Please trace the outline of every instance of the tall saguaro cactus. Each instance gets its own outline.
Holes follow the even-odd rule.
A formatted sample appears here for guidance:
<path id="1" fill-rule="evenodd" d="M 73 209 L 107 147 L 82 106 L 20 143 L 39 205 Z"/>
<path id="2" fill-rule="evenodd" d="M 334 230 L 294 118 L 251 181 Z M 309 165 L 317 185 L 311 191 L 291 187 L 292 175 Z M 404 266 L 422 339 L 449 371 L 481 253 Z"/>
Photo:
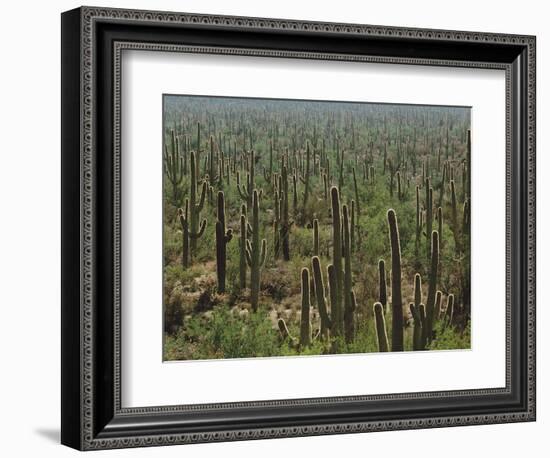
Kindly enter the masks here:
<path id="1" fill-rule="evenodd" d="M 204 219 L 200 222 L 200 213 L 204 205 L 206 190 L 206 182 L 203 183 L 199 199 L 197 200 L 198 184 L 196 179 L 195 158 L 194 152 L 191 152 L 191 174 L 190 197 L 185 200 L 185 207 L 178 209 L 178 217 L 182 227 L 183 243 L 182 251 L 183 249 L 182 261 L 183 267 L 188 267 L 196 249 L 197 239 L 201 237 L 205 230 L 207 221 Z"/>
<path id="2" fill-rule="evenodd" d="M 319 230 L 319 226 L 318 219 L 314 219 L 313 222 L 313 253 L 316 257 L 320 255 L 320 249 Z"/>
<path id="3" fill-rule="evenodd" d="M 453 232 L 455 243 L 455 252 L 458 254 L 461 250 L 461 243 L 459 231 L 457 208 L 457 202 L 455 184 L 454 180 L 450 180 L 451 194 L 451 223 L 453 228 Z"/>
<path id="4" fill-rule="evenodd" d="M 354 295 L 352 289 L 351 249 L 350 223 L 347 205 L 343 205 L 342 211 L 343 215 L 343 226 L 344 238 L 343 245 L 344 271 L 344 278 L 342 295 L 344 300 L 344 327 L 345 339 L 347 343 L 352 342 L 355 334 L 355 310 Z"/>
<path id="5" fill-rule="evenodd" d="M 431 238 L 431 260 L 429 276 L 428 293 L 426 306 L 427 324 L 427 343 L 429 344 L 432 340 L 434 317 L 435 319 L 436 298 L 436 294 L 439 260 L 439 235 L 437 231 L 432 231 Z"/>
<path id="6" fill-rule="evenodd" d="M 165 165 L 165 173 L 172 187 L 172 200 L 174 205 L 176 206 L 180 204 L 181 192 L 180 187 L 183 181 L 184 173 L 184 165 L 183 158 L 179 151 L 179 143 L 174 130 L 172 130 L 170 135 L 171 141 L 171 147 L 169 152 L 167 145 L 165 145 L 164 163 Z"/>
<path id="7" fill-rule="evenodd" d="M 430 255 L 430 250 L 431 236 L 433 224 L 433 189 L 430 185 L 430 179 L 426 177 L 425 184 L 425 188 L 426 196 L 425 200 L 426 214 L 426 255 L 429 259 Z"/>
<path id="8" fill-rule="evenodd" d="M 225 223 L 225 200 L 223 191 L 219 191 L 217 197 L 217 207 L 216 238 L 216 252 L 217 270 L 218 292 L 222 293 L 225 292 L 226 266 L 226 246 L 232 238 L 232 230 L 230 229 L 226 230 Z"/>
<path id="9" fill-rule="evenodd" d="M 199 224 L 200 214 L 204 206 L 207 188 L 207 183 L 203 181 L 200 196 L 197 200 L 198 186 L 198 182 L 197 171 L 194 152 L 191 152 L 191 180 L 190 187 L 189 210 L 189 220 L 190 253 L 191 258 L 196 250 L 197 243 L 197 239 L 203 235 L 206 225 L 206 219 L 203 219 Z"/>
<path id="10" fill-rule="evenodd" d="M 288 165 L 283 161 L 281 172 L 280 207 L 280 235 L 279 239 L 281 244 L 283 258 L 286 262 L 290 260 L 290 231 L 293 223 L 289 217 L 289 193 L 288 170 Z"/>
<path id="11" fill-rule="evenodd" d="M 404 326 L 402 299 L 401 282 L 401 254 L 399 232 L 396 215 L 394 209 L 389 209 L 387 215 L 389 230 L 389 234 L 391 247 L 392 267 L 392 271 L 391 275 L 392 279 L 392 351 L 404 351 L 403 336 L 403 324 Z"/>
<path id="12" fill-rule="evenodd" d="M 334 322 L 334 328 L 338 334 L 343 334 L 343 305 L 341 299 L 343 291 L 342 241 L 342 237 L 341 230 L 342 226 L 341 217 L 339 192 L 337 187 L 331 187 L 332 219 L 333 247 L 333 260 L 332 264 L 335 272 L 335 284 L 331 286 L 331 292 L 334 288 L 335 302 L 331 301 L 332 315 Z"/>
<path id="13" fill-rule="evenodd" d="M 237 174 L 237 189 L 240 196 L 247 204 L 248 209 L 252 206 L 252 195 L 255 188 L 255 154 L 253 150 L 251 150 L 249 155 L 247 172 L 246 177 L 246 183 L 241 185 L 240 174 Z"/>
<path id="14" fill-rule="evenodd" d="M 180 223 L 182 227 L 182 238 L 183 242 L 182 244 L 183 248 L 182 253 L 182 264 L 183 268 L 188 268 L 190 259 L 189 252 L 189 199 L 185 199 L 185 209 L 179 208 L 178 211 L 178 216 Z"/>
<path id="15" fill-rule="evenodd" d="M 246 245 L 246 257 L 248 265 L 250 269 L 251 295 L 251 305 L 254 312 L 258 307 L 261 269 L 265 262 L 266 256 L 266 239 L 260 240 L 259 203 L 259 195 L 256 189 L 253 191 L 252 204 L 252 217 L 251 234 L 252 240 L 247 240 Z"/>
<path id="16" fill-rule="evenodd" d="M 303 175 L 302 181 L 304 185 L 303 203 L 302 218 L 305 218 L 307 202 L 309 198 L 310 184 L 310 145 L 308 140 L 306 143 L 306 160 L 304 176 Z"/>
<path id="17" fill-rule="evenodd" d="M 243 203 L 240 219 L 240 250 L 239 273 L 239 285 L 241 289 L 246 288 L 246 280 L 247 262 L 246 258 L 247 238 L 247 228 L 246 207 Z"/>
<path id="18" fill-rule="evenodd" d="M 300 333 L 300 343 L 301 347 L 306 347 L 310 345 L 311 339 L 310 306 L 311 308 L 310 296 L 309 269 L 303 268 L 301 272 L 301 291 L 302 299 L 301 310 Z"/>
<path id="19" fill-rule="evenodd" d="M 321 270 L 320 258 L 317 255 L 312 258 L 312 265 L 315 296 L 317 305 L 319 312 L 321 324 L 321 336 L 326 339 L 328 336 L 328 332 L 332 327 L 332 321 L 329 316 L 325 294 L 325 287 Z"/>
<path id="20" fill-rule="evenodd" d="M 378 264 L 379 276 L 379 301 L 382 305 L 385 313 L 387 310 L 387 287 L 386 280 L 385 261 L 382 259 L 380 259 Z"/>

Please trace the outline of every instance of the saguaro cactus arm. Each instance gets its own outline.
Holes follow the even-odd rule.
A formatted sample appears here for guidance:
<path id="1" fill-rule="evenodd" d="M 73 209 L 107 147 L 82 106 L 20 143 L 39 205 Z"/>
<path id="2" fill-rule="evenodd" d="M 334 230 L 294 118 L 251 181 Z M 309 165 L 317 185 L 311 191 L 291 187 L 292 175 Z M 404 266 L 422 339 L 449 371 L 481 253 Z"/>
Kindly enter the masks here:
<path id="1" fill-rule="evenodd" d="M 314 287 L 317 304 L 321 321 L 322 335 L 324 330 L 329 330 L 332 326 L 332 322 L 329 316 L 327 308 L 325 293 L 325 288 L 321 268 L 320 260 L 318 256 L 314 256 L 312 259 L 312 266 L 314 282 Z"/>
<path id="2" fill-rule="evenodd" d="M 303 347 L 309 346 L 311 342 L 310 304 L 309 270 L 307 268 L 303 268 L 301 272 L 301 291 L 302 299 L 300 329 L 300 345 Z"/>
<path id="3" fill-rule="evenodd" d="M 375 323 L 377 335 L 378 344 L 379 352 L 389 352 L 389 346 L 387 334 L 383 306 L 379 301 L 374 304 L 374 309 Z"/>

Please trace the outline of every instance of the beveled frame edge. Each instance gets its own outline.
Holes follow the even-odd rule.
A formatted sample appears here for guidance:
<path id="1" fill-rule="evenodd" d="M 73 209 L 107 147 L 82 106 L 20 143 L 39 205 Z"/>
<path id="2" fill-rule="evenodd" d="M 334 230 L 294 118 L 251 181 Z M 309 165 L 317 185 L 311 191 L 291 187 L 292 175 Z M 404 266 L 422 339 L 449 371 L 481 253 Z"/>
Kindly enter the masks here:
<path id="1" fill-rule="evenodd" d="M 232 17 L 83 7 L 65 14 L 64 25 L 66 38 L 62 41 L 66 58 L 78 56 L 80 61 L 78 97 L 80 103 L 77 109 L 67 110 L 64 103 L 63 166 L 63 227 L 66 235 L 72 224 L 67 220 L 74 219 L 75 201 L 67 197 L 67 191 L 78 191 L 79 232 L 64 239 L 64 268 L 68 267 L 67 258 L 76 263 L 75 253 L 69 254 L 69 249 L 74 249 L 78 238 L 79 273 L 63 271 L 64 297 L 63 330 L 66 334 L 68 326 L 78 324 L 78 329 L 72 328 L 65 341 L 79 342 L 78 349 L 67 349 L 63 343 L 63 362 L 74 361 L 77 356 L 80 362 L 78 376 L 64 376 L 64 416 L 71 408 L 67 405 L 78 399 L 78 409 L 72 408 L 73 413 L 63 422 L 62 442 L 79 449 L 111 448 L 227 440 L 234 440 L 387 430 L 534 420 L 535 416 L 535 125 L 535 37 L 526 36 L 431 30 L 271 19 Z M 528 96 L 525 109 L 528 127 L 526 133 L 527 159 L 523 178 L 527 180 L 526 215 L 525 231 L 527 250 L 525 256 L 527 275 L 522 286 L 526 289 L 527 305 L 526 327 L 528 346 L 528 357 L 526 362 L 528 407 L 525 412 L 443 418 L 418 418 L 406 421 L 401 420 L 310 426 L 239 430 L 209 433 L 196 433 L 97 439 L 93 430 L 93 327 L 93 267 L 94 263 L 93 234 L 96 190 L 93 181 L 92 143 L 94 124 L 93 87 L 93 30 L 95 20 L 110 20 L 118 22 L 204 24 L 213 27 L 233 27 L 241 29 L 273 29 L 373 36 L 410 37 L 421 40 L 441 40 L 453 42 L 483 42 L 523 46 L 527 60 L 527 71 L 520 82 L 527 85 Z M 75 291 L 67 289 L 67 283 L 77 277 L 80 308 L 77 319 L 68 310 L 70 299 L 74 300 Z M 69 147 L 74 147 L 78 143 L 81 154 L 78 161 L 79 186 L 75 186 L 76 161 L 67 159 Z M 75 140 L 72 130 L 75 126 L 69 119 L 72 115 L 78 114 L 80 135 Z M 76 87 L 66 88 L 63 82 L 66 99 L 74 98 Z M 70 40 L 77 37 L 78 49 L 70 46 Z M 78 421 L 78 426 L 69 426 L 69 419 Z M 62 59 L 63 69 L 69 66 L 68 62 Z M 72 76 L 67 72 L 65 80 Z"/>

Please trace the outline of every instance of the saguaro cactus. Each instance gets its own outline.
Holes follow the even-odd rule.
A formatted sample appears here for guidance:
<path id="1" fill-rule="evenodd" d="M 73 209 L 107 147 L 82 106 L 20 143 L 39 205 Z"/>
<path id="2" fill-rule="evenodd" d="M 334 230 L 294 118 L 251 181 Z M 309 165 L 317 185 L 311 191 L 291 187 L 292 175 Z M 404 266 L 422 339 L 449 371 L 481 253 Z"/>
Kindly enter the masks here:
<path id="1" fill-rule="evenodd" d="M 315 296 L 320 317 L 321 323 L 321 336 L 326 339 L 328 336 L 328 332 L 332 327 L 332 321 L 329 316 L 327 308 L 325 293 L 325 287 L 321 270 L 320 258 L 317 255 L 312 258 L 312 266 L 314 285 Z"/>
<path id="2" fill-rule="evenodd" d="M 251 304 L 253 311 L 256 311 L 258 307 L 259 292 L 260 286 L 260 277 L 261 269 L 265 262 L 266 256 L 266 240 L 264 239 L 260 240 L 259 205 L 259 199 L 258 190 L 253 190 L 252 207 L 252 225 L 250 230 L 252 239 L 252 241 L 247 240 L 246 257 L 248 265 L 250 269 L 251 295 Z"/>
<path id="3" fill-rule="evenodd" d="M 270 139 L 269 144 L 269 170 L 264 169 L 264 178 L 267 183 L 270 183 L 273 176 L 273 139 Z"/>
<path id="4" fill-rule="evenodd" d="M 455 244 L 455 252 L 458 254 L 461 250 L 460 237 L 458 225 L 457 204 L 456 192 L 455 187 L 455 183 L 452 179 L 450 183 L 451 191 L 451 223 L 453 228 L 453 232 Z"/>
<path id="5" fill-rule="evenodd" d="M 443 329 L 452 324 L 454 313 L 454 296 L 453 294 L 449 294 L 447 300 L 447 305 L 445 311 L 443 322 Z"/>
<path id="6" fill-rule="evenodd" d="M 335 290 L 334 295 L 335 301 L 331 301 L 331 307 L 332 317 L 334 321 L 334 328 L 339 335 L 343 333 L 343 305 L 341 301 L 343 290 L 343 277 L 342 254 L 342 242 L 341 229 L 342 225 L 341 218 L 339 192 L 337 187 L 331 187 L 332 218 L 333 248 L 333 260 L 332 264 L 335 272 L 335 284 L 331 285 L 331 300 L 332 298 L 332 290 Z"/>
<path id="7" fill-rule="evenodd" d="M 182 227 L 182 238 L 183 242 L 182 265 L 186 269 L 189 265 L 189 209 L 189 200 L 185 198 L 185 209 L 179 208 L 178 211 L 178 216 L 180 223 Z"/>
<path id="8" fill-rule="evenodd" d="M 216 234 L 216 252 L 217 270 L 218 292 L 222 293 L 225 292 L 226 266 L 226 246 L 232 238 L 232 230 L 230 229 L 226 230 L 225 223 L 225 200 L 223 191 L 219 191 L 217 197 L 217 211 Z"/>
<path id="9" fill-rule="evenodd" d="M 303 347 L 309 346 L 311 342 L 311 334 L 310 311 L 311 304 L 310 299 L 309 271 L 307 268 L 303 268 L 301 272 L 301 291 L 302 299 L 301 310 L 300 333 L 300 345 Z"/>
<path id="10" fill-rule="evenodd" d="M 378 343 L 379 352 L 389 352 L 389 346 L 387 334 L 383 306 L 379 301 L 374 304 L 374 311 L 375 321 Z"/>
<path id="11" fill-rule="evenodd" d="M 379 276 L 379 301 L 382 305 L 385 313 L 387 312 L 387 289 L 386 278 L 385 263 L 383 259 L 380 259 L 378 264 Z"/>
<path id="12" fill-rule="evenodd" d="M 431 236 L 433 224 L 433 189 L 430 185 L 430 179 L 426 177 L 425 184 L 426 198 L 425 202 L 426 212 L 426 249 L 427 257 L 430 258 L 431 246 Z"/>
<path id="13" fill-rule="evenodd" d="M 314 219 L 313 222 L 313 253 L 316 257 L 320 255 L 320 253 L 319 228 L 318 219 Z"/>
<path id="14" fill-rule="evenodd" d="M 357 212 L 358 219 L 359 219 L 360 213 L 360 203 L 358 189 L 357 181 L 356 176 L 356 171 L 354 166 L 352 170 L 353 174 L 353 178 L 354 188 L 355 197 Z"/>
<path id="15" fill-rule="evenodd" d="M 197 121 L 197 139 L 196 152 L 195 150 L 196 157 L 195 166 L 194 168 L 197 178 L 200 177 L 200 163 L 201 165 L 200 156 L 201 151 L 202 153 L 201 144 L 201 123 Z M 193 168 L 193 165 L 190 166 Z"/>
<path id="16" fill-rule="evenodd" d="M 180 204 L 180 187 L 183 181 L 184 173 L 184 167 L 183 158 L 179 151 L 179 143 L 174 130 L 172 130 L 170 135 L 171 141 L 171 147 L 169 152 L 166 144 L 165 146 L 164 163 L 166 176 L 172 187 L 172 200 L 174 205 L 176 206 Z"/>
<path id="17" fill-rule="evenodd" d="M 242 211 L 240 217 L 240 251 L 239 274 L 239 285 L 241 289 L 246 288 L 246 279 L 247 263 L 246 259 L 247 235 L 247 224 L 246 211 L 246 207 L 243 203 Z"/>
<path id="18" fill-rule="evenodd" d="M 413 334 L 413 351 L 423 350 L 424 348 L 422 332 L 422 322 L 419 309 L 420 305 L 417 307 L 414 303 L 410 303 L 409 306 L 414 321 Z"/>
<path id="19" fill-rule="evenodd" d="M 281 220 L 280 225 L 280 241 L 282 249 L 283 258 L 286 262 L 290 260 L 290 243 L 289 243 L 291 227 L 293 223 L 289 217 L 289 200 L 288 198 L 289 194 L 288 171 L 287 164 L 283 162 L 281 172 L 281 185 L 280 194 L 281 192 L 280 201 L 281 199 L 280 216 Z"/>
<path id="20" fill-rule="evenodd" d="M 422 228 L 423 222 L 422 213 L 420 205 L 419 186 L 416 186 L 416 220 L 415 243 L 415 255 L 418 259 L 418 254 L 422 232 Z"/>
<path id="21" fill-rule="evenodd" d="M 396 215 L 394 209 L 389 209 L 387 215 L 389 230 L 389 234 L 391 247 L 392 265 L 392 351 L 404 351 L 403 338 L 403 327 L 404 321 L 403 317 L 401 283 L 401 255 L 399 233 Z"/>
<path id="22" fill-rule="evenodd" d="M 352 289 L 351 249 L 350 223 L 347 205 L 343 205 L 342 211 L 343 213 L 343 224 L 344 240 L 343 247 L 344 269 L 344 278 L 342 295 L 344 300 L 344 323 L 345 339 L 347 343 L 352 342 L 355 334 L 355 310 L 354 295 Z"/>
<path id="23" fill-rule="evenodd" d="M 198 238 L 202 236 L 206 228 L 207 220 L 205 219 L 199 222 L 200 218 L 200 213 L 204 205 L 207 183 L 203 182 L 199 200 L 197 203 L 197 197 L 198 185 L 196 177 L 195 160 L 194 152 L 191 152 L 191 174 L 190 195 L 189 199 L 186 199 L 185 210 L 180 209 L 178 213 L 180 221 L 184 230 L 184 235 L 186 231 L 188 236 L 186 241 L 184 236 L 183 249 L 184 251 L 183 262 L 188 265 L 195 252 Z"/>
<path id="24" fill-rule="evenodd" d="M 433 231 L 431 235 L 431 262 L 429 275 L 428 294 L 426 306 L 427 326 L 427 344 L 431 342 L 433 335 L 433 326 L 435 314 L 436 298 L 436 291 L 438 274 L 439 258 L 439 235 L 437 231 Z"/>
<path id="25" fill-rule="evenodd" d="M 245 184 L 241 184 L 240 174 L 237 174 L 237 189 L 240 196 L 247 204 L 248 209 L 252 206 L 252 195 L 255 188 L 255 155 L 254 150 L 251 150 L 249 154 L 248 164 L 247 167 L 246 182 Z"/>
<path id="26" fill-rule="evenodd" d="M 304 185 L 303 204 L 303 209 L 302 218 L 305 218 L 306 211 L 306 207 L 309 196 L 310 168 L 310 145 L 308 140 L 306 143 L 306 158 L 305 171 L 303 175 L 302 181 Z"/>

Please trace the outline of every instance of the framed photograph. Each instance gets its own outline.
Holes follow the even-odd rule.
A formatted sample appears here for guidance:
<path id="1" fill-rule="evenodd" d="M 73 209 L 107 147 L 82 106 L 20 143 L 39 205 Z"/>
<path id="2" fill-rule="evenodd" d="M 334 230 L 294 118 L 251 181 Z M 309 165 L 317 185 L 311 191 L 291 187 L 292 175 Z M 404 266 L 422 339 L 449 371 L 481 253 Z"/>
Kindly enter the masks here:
<path id="1" fill-rule="evenodd" d="M 535 420 L 535 37 L 527 36 L 83 7 L 62 14 L 62 444 L 83 450 L 529 421 Z"/>

